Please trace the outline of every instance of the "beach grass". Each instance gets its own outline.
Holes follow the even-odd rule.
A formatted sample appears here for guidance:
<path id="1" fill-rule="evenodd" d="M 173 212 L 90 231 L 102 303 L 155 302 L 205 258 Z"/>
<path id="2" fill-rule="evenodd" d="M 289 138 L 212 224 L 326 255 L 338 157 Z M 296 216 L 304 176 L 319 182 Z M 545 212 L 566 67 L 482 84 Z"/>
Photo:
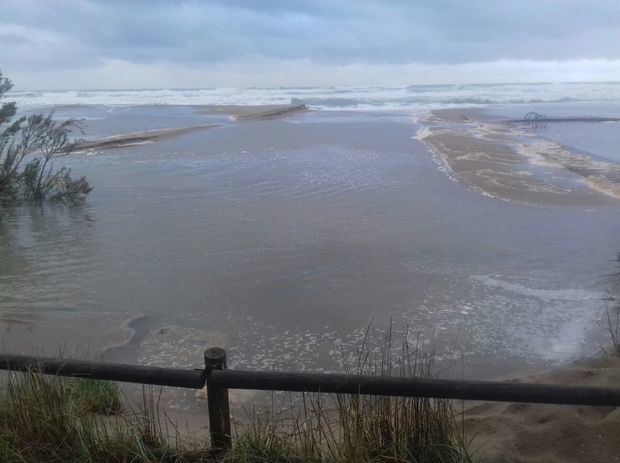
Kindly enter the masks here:
<path id="1" fill-rule="evenodd" d="M 116 384 L 100 381 L 44 376 L 35 372 L 11 374 L 7 380 L 0 402 L 0 462 L 152 462 L 167 461 L 164 456 L 172 453 L 159 432 L 160 426 L 154 424 L 154 411 L 145 406 L 122 411 L 120 395 Z M 184 461 L 178 458 L 170 461 Z"/>
<path id="2" fill-rule="evenodd" d="M 473 461 L 465 435 L 462 414 L 456 411 L 454 402 L 449 400 L 412 397 L 394 397 L 348 394 L 303 394 L 299 397 L 291 393 L 284 405 L 276 406 L 274 398 L 269 406 L 253 407 L 247 423 L 238 427 L 234 441 L 236 445 L 232 461 L 255 462 L 273 461 L 284 462 L 316 462 L 353 463 L 374 462 L 378 463 L 403 462 L 463 463 Z M 404 341 L 396 345 L 393 341 L 392 327 L 377 343 L 374 335 L 367 333 L 354 356 L 354 365 L 342 367 L 346 373 L 380 376 L 401 376 L 424 378 L 434 377 L 433 353 L 423 354 L 417 344 L 411 348 L 407 342 L 407 334 L 403 334 Z"/>
<path id="3" fill-rule="evenodd" d="M 32 372 L 9 374 L 0 399 L 0 462 L 179 462 L 211 462 L 216 460 L 233 463 L 282 462 L 384 463 L 403 462 L 463 463 L 472 461 L 464 435 L 463 425 L 450 400 L 361 395 L 295 394 L 274 394 L 270 403 L 254 404 L 245 418 L 233 420 L 233 448 L 226 454 L 214 454 L 207 439 L 182 435 L 160 407 L 155 389 L 145 387 L 141 404 L 126 404 L 115 382 L 48 376 Z M 356 360 L 352 367 L 343 366 L 345 372 L 356 374 L 432 377 L 432 355 L 422 355 L 416 347 L 410 351 L 406 342 L 394 350 L 391 329 L 380 346 L 371 346 L 367 335 L 355 356 Z"/>
<path id="4" fill-rule="evenodd" d="M 317 395 L 305 395 L 303 407 L 290 407 L 291 416 L 254 414 L 250 422 L 237 431 L 231 462 L 317 462 L 352 463 L 373 462 L 381 463 L 396 462 L 470 462 L 472 459 L 450 403 L 432 399 L 396 398 L 350 395 L 340 395 L 326 400 Z"/>
<path id="5" fill-rule="evenodd" d="M 12 374 L 0 402 L 0 462 L 211 462 L 216 461 L 208 442 L 181 438 L 176 428 L 167 429 L 162 424 L 165 420 L 151 393 L 145 393 L 144 404 L 123 410 L 119 409 L 120 399 L 116 385 L 106 382 L 45 377 L 36 373 Z M 303 394 L 302 405 L 273 415 L 255 410 L 253 417 L 244 424 L 236 426 L 233 450 L 225 455 L 218 455 L 221 461 L 234 463 L 283 462 L 470 462 L 471 458 L 459 434 L 453 411 L 449 402 L 428 399 L 363 397 L 354 395 L 336 396 L 324 401 L 317 395 Z"/>

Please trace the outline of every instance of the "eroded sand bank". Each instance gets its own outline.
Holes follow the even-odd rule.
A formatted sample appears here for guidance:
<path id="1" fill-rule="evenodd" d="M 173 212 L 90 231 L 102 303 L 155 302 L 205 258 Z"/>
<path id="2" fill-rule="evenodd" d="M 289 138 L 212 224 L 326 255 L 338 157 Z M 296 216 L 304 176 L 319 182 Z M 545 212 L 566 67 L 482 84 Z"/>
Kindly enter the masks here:
<path id="1" fill-rule="evenodd" d="M 538 205 L 594 207 L 609 204 L 616 204 L 620 198 L 620 165 L 594 160 L 557 143 L 541 139 L 524 128 L 482 118 L 479 110 L 451 110 L 435 110 L 419 121 L 424 125 L 416 135 L 435 155 L 449 175 L 488 196 L 509 201 Z"/>
<path id="2" fill-rule="evenodd" d="M 474 460 L 482 462 L 605 462 L 620 461 L 620 409 L 612 407 L 597 407 L 504 403 L 484 403 L 469 406 L 466 402 L 465 420 L 464 424 L 467 435 L 472 439 L 471 450 L 478 449 Z M 542 384 L 577 385 L 614 388 L 620 386 L 620 358 L 612 355 L 583 361 L 533 377 L 522 378 L 513 382 L 530 382 Z"/>

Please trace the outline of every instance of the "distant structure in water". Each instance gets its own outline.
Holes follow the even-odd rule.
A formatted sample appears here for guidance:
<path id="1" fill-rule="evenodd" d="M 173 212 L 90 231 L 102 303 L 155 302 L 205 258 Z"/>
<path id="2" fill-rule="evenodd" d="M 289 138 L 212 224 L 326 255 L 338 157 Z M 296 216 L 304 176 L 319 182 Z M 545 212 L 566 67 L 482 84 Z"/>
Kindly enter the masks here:
<path id="1" fill-rule="evenodd" d="M 602 116 L 572 116 L 552 117 L 550 118 L 545 115 L 537 113 L 532 111 L 527 113 L 522 119 L 511 119 L 506 121 L 506 122 L 519 124 L 526 123 L 531 126 L 538 127 L 543 127 L 547 125 L 547 123 L 558 122 L 558 123 L 575 122 L 595 123 L 604 122 L 620 122 L 620 117 Z"/>
<path id="2" fill-rule="evenodd" d="M 531 111 L 526 114 L 523 120 L 531 127 L 537 128 L 540 127 L 546 127 L 548 118 L 546 115 L 541 114 Z"/>

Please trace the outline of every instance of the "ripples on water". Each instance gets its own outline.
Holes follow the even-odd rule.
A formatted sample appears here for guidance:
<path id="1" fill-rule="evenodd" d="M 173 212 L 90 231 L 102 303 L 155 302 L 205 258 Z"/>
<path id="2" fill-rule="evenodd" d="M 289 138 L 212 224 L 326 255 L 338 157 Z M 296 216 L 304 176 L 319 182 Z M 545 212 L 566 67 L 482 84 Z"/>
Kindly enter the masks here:
<path id="1" fill-rule="evenodd" d="M 335 369 L 348 361 L 370 321 L 381 334 L 391 319 L 401 332 L 408 325 L 409 341 L 438 346 L 439 356 L 462 352 L 472 371 L 493 376 L 520 367 L 567 359 L 598 347 L 602 309 L 597 279 L 608 271 L 617 248 L 618 210 L 544 209 L 505 203 L 485 198 L 446 178 L 419 142 L 412 139 L 416 129 L 406 117 L 307 113 L 289 119 L 233 124 L 156 143 L 73 157 L 68 161 L 76 174 L 87 176 L 95 189 L 84 207 L 19 207 L 4 212 L 0 221 L 0 309 L 4 314 L 28 311 L 119 312 L 119 323 L 129 314 L 144 314 L 150 317 L 140 344 L 120 360 L 195 366 L 208 343 L 221 343 L 230 350 L 231 364 L 249 368 Z M 198 117 L 186 109 L 163 108 L 129 110 L 124 121 L 142 129 L 186 117 L 194 121 Z M 88 127 L 94 134 L 109 133 L 118 121 L 94 110 L 102 119 L 93 119 Z"/>

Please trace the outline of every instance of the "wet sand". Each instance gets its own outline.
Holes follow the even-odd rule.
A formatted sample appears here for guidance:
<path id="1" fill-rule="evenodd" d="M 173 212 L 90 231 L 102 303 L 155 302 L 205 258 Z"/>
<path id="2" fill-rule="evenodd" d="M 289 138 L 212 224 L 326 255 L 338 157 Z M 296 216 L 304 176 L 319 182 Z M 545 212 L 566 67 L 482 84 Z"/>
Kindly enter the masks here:
<path id="1" fill-rule="evenodd" d="M 73 151 L 81 151 L 93 149 L 101 150 L 118 148 L 172 138 L 197 131 L 218 127 L 218 124 L 205 124 L 200 126 L 173 128 L 167 128 L 121 134 L 98 139 L 79 141 L 73 145 Z"/>
<path id="2" fill-rule="evenodd" d="M 77 315 L 67 311 L 34 311 L 30 313 L 3 313 L 0 319 L 0 352 L 48 357 L 121 363 L 128 363 L 126 358 L 134 356 L 133 364 L 198 369 L 202 368 L 204 346 L 218 346 L 229 347 L 224 336 L 213 330 L 189 330 L 175 325 L 153 326 L 149 318 L 141 315 L 112 312 L 81 313 Z M 168 387 L 153 387 L 153 391 L 167 419 L 172 420 L 187 437 L 208 438 L 208 429 L 205 424 L 207 415 L 207 391 Z M 231 409 L 236 418 L 244 419 L 246 406 L 256 398 L 255 391 L 230 390 Z M 119 383 L 123 401 L 128 408 L 142 404 L 144 389 L 142 385 L 130 383 Z M 165 353 L 179 344 L 184 346 L 173 362 Z M 0 382 L 7 378 L 7 373 L 0 370 Z M 140 356 L 144 349 L 149 352 L 149 356 Z"/>
<path id="3" fill-rule="evenodd" d="M 307 109 L 306 105 L 301 103 L 285 105 L 217 105 L 205 106 L 199 111 L 203 114 L 208 115 L 226 115 L 238 120 L 261 119 L 266 119 L 294 114 L 294 113 L 306 111 Z"/>
<path id="4" fill-rule="evenodd" d="M 119 148 L 153 142 L 180 136 L 194 132 L 214 128 L 222 124 L 202 124 L 197 126 L 162 128 L 114 135 L 96 139 L 79 141 L 72 146 L 74 151 L 117 149 Z M 234 120 L 263 120 L 281 117 L 307 110 L 306 104 L 292 104 L 288 105 L 216 105 L 200 107 L 196 113 L 209 116 L 227 116 Z M 77 109 L 71 106 L 58 109 L 68 110 Z"/>
<path id="5" fill-rule="evenodd" d="M 481 110 L 435 110 L 427 117 L 421 120 L 423 127 L 417 135 L 439 159 L 447 173 L 472 188 L 488 196 L 508 201 L 542 206 L 581 207 L 594 207 L 614 204 L 620 200 L 620 165 L 594 160 L 587 156 L 574 152 L 560 144 L 540 139 L 523 129 L 484 117 Z"/>

